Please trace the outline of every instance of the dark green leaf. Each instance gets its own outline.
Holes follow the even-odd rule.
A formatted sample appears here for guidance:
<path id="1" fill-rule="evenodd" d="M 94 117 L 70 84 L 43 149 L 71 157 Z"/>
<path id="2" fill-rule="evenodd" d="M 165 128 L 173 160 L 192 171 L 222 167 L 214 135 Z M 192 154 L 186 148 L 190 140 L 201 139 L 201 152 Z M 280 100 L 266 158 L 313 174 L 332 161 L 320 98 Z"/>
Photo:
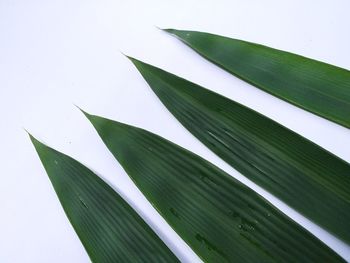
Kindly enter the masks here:
<path id="1" fill-rule="evenodd" d="M 210 163 L 190 152 L 158 136 L 142 129 L 92 115 L 86 114 L 109 149 L 118 160 L 138 187 L 158 211 L 173 228 L 204 261 L 211 262 L 339 262 L 341 258 L 315 237 L 287 217 L 256 193 Z"/>
<path id="2" fill-rule="evenodd" d="M 350 71 L 328 64 L 291 53 L 244 41 L 201 32 L 167 29 L 166 31 L 173 34 L 201 55 L 229 72 L 261 89 L 304 109 L 344 126 L 350 128 Z"/>
<path id="3" fill-rule="evenodd" d="M 30 135 L 32 141 L 43 164 L 66 214 L 90 257 L 93 262 L 109 262 L 113 263 L 118 262 L 179 262 L 168 248 L 134 210 L 107 184 L 90 170 L 72 158 L 57 151 L 43 144 Z"/>
<path id="4" fill-rule="evenodd" d="M 159 98 L 175 117 L 194 135 L 212 150 L 244 175 L 276 196 L 301 213 L 340 238 L 350 243 L 350 165 L 315 144 L 268 118 L 246 107 L 188 81 L 145 63 L 132 58 L 133 62 Z"/>

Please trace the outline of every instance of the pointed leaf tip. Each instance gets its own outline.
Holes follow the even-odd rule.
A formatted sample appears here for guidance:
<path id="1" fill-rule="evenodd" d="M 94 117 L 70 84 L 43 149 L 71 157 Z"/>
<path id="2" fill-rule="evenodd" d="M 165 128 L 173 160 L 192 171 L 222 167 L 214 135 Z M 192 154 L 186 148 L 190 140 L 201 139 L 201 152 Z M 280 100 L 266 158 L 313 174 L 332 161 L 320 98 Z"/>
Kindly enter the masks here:
<path id="1" fill-rule="evenodd" d="M 79 105 L 74 104 L 74 106 L 78 108 L 86 117 L 87 118 L 90 120 L 92 116 L 92 115 L 88 113 L 78 106 Z"/>
<path id="2" fill-rule="evenodd" d="M 156 28 L 163 31 L 164 29 L 160 27 L 159 27 L 156 25 L 154 25 Z"/>
<path id="3" fill-rule="evenodd" d="M 28 130 L 24 127 L 21 128 L 24 130 L 30 137 L 31 135 Z"/>
<path id="4" fill-rule="evenodd" d="M 145 66 L 149 66 L 148 64 L 144 62 L 133 57 L 131 57 L 127 56 L 137 69 L 141 72 L 143 71 Z"/>
<path id="5" fill-rule="evenodd" d="M 31 141 L 35 147 L 35 148 L 39 145 L 44 145 L 44 144 L 34 137 L 29 131 L 24 128 L 24 129 L 28 135 Z"/>
<path id="6" fill-rule="evenodd" d="M 138 61 L 138 60 L 133 57 L 129 56 L 130 55 L 122 54 L 124 55 L 132 62 L 134 63 Z"/>
<path id="7" fill-rule="evenodd" d="M 177 31 L 175 29 L 167 28 L 163 28 L 165 29 L 161 29 L 161 30 L 171 34 L 173 34 Z"/>
<path id="8" fill-rule="evenodd" d="M 115 145 L 119 145 L 119 147 L 123 147 L 121 146 L 125 144 L 125 139 L 128 138 L 130 131 L 130 125 L 126 124 L 116 121 L 105 118 L 95 115 L 90 115 L 89 120 L 92 125 L 96 131 L 103 140 L 109 140 L 115 136 L 118 138 L 114 140 Z"/>
<path id="9" fill-rule="evenodd" d="M 127 58 L 131 60 L 134 58 L 128 55 L 122 51 L 119 52 Z"/>
<path id="10" fill-rule="evenodd" d="M 40 141 L 27 131 L 27 132 L 32 143 L 34 147 L 34 148 L 38 155 L 41 160 L 43 160 L 43 158 L 46 158 L 47 153 L 51 151 L 55 151 L 55 150 L 48 146 L 44 143 Z"/>
<path id="11" fill-rule="evenodd" d="M 104 132 L 106 127 L 108 127 L 113 124 L 115 127 L 116 128 L 114 132 L 121 134 L 127 133 L 127 128 L 128 130 L 129 125 L 117 121 L 109 120 L 111 119 L 101 117 L 96 115 L 90 114 L 86 112 L 77 106 L 81 111 L 87 118 L 93 126 L 95 129 L 100 135 L 101 137 Z M 118 126 L 118 130 L 117 128 Z"/>

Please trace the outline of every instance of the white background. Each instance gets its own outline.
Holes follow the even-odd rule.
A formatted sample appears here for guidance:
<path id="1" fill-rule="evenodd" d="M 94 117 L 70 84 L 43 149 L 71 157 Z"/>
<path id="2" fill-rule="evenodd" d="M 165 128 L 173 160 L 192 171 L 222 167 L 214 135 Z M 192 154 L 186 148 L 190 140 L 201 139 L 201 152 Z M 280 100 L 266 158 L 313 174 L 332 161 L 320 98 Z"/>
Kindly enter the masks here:
<path id="1" fill-rule="evenodd" d="M 206 61 L 176 39 L 158 30 L 155 26 L 206 31 L 259 43 L 290 51 L 350 69 L 350 14 L 350 5 L 348 0 L 312 1 L 297 0 L 281 1 L 242 0 L 238 1 L 184 1 L 78 0 L 41 0 L 0 0 L 0 106 L 1 118 L 0 141 L 0 262 L 89 262 L 88 257 L 65 215 L 35 151 L 22 126 L 51 146 L 72 156 L 94 170 L 113 185 L 152 226 L 161 237 L 183 261 L 194 262 L 199 259 L 160 217 L 130 181 L 123 170 L 108 151 L 88 121 L 73 105 L 74 103 L 91 113 L 114 119 L 145 128 L 185 147 L 209 160 L 256 190 L 291 217 L 311 231 L 344 257 L 350 260 L 350 248 L 301 216 L 247 180 L 208 150 L 178 123 L 160 102 L 128 59 L 123 56 L 120 51 L 165 69 L 227 96 L 268 116 L 317 143 L 350 163 L 350 130 L 313 115 L 273 97 L 241 81 Z"/>

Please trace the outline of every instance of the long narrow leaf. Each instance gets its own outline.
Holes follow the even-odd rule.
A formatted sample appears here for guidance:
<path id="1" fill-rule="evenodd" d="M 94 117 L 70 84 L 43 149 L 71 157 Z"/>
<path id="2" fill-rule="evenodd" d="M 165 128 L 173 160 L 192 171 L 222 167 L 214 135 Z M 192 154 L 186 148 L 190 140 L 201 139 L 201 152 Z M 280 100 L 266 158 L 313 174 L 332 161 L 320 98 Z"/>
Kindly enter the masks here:
<path id="1" fill-rule="evenodd" d="M 137 60 L 131 59 L 155 93 L 175 117 L 192 133 L 207 146 L 244 175 L 273 194 L 304 215 L 345 241 L 350 242 L 350 165 L 315 144 L 268 118 L 246 107 L 179 77 Z"/>
<path id="2" fill-rule="evenodd" d="M 256 193 L 210 163 L 190 152 L 158 136 L 142 129 L 85 113 L 87 117 L 91 122 L 111 152 L 118 160 L 138 187 L 153 205 L 174 229 L 205 262 L 337 262 L 343 260 L 315 237 L 287 217 Z"/>
<path id="3" fill-rule="evenodd" d="M 43 144 L 30 135 L 30 137 L 45 168 L 54 188 L 67 216 L 79 237 L 87 252 L 90 258 L 94 262 L 165 262 L 179 262 L 177 259 L 160 239 L 142 219 L 112 188 L 90 170 L 72 158 L 57 151 Z"/>
<path id="4" fill-rule="evenodd" d="M 295 54 L 244 41 L 201 32 L 167 29 L 166 31 L 174 35 L 201 55 L 229 72 L 261 89 L 304 109 L 344 126 L 350 128 L 350 71 L 331 65 Z"/>

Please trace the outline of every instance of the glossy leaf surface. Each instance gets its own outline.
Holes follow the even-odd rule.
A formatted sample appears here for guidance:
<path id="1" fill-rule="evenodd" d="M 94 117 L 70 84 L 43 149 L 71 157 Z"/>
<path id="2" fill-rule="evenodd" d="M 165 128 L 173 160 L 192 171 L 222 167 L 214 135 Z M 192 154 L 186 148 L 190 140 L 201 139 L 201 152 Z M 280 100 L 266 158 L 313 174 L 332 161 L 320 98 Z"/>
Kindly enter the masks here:
<path id="1" fill-rule="evenodd" d="M 76 232 L 85 248 L 90 258 L 94 262 L 109 262 L 113 263 L 118 262 L 180 262 L 161 240 L 143 220 L 113 189 L 89 169 L 70 157 L 59 152 L 43 144 L 31 136 L 32 141 L 43 164 L 66 214 Z"/>
<path id="2" fill-rule="evenodd" d="M 329 152 L 308 140 L 268 118 L 246 107 L 179 77 L 137 60 L 131 59 L 155 93 L 170 111 L 186 128 L 209 148 L 244 175 L 310 219 L 350 244 L 350 165 Z"/>
<path id="3" fill-rule="evenodd" d="M 298 55 L 257 44 L 202 32 L 167 29 L 166 31 L 174 35 L 205 58 L 231 73 L 263 90 L 272 94 L 295 105 L 346 127 L 350 128 L 350 71 L 345 69 L 341 68 Z"/>
<path id="4" fill-rule="evenodd" d="M 156 135 L 142 129 L 92 115 L 86 114 L 108 148 L 117 159 L 138 187 L 152 204 L 172 227 L 205 262 L 319 262 L 323 261 L 336 262 L 343 260 L 315 237 L 287 217 L 256 193 L 213 165 L 196 155 Z"/>

